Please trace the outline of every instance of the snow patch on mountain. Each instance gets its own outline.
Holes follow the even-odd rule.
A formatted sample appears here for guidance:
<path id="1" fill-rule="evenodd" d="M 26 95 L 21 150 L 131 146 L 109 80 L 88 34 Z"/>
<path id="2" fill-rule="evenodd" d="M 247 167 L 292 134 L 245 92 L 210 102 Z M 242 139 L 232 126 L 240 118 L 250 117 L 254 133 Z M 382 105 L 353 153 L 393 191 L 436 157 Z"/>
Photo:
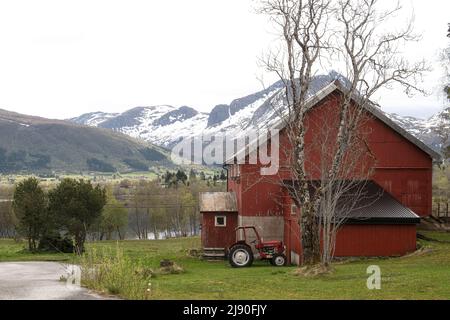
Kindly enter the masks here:
<path id="1" fill-rule="evenodd" d="M 178 108 L 168 105 L 161 105 L 146 107 L 138 107 L 119 114 L 99 112 L 86 114 L 70 120 L 77 123 L 105 128 L 124 133 L 133 137 L 145 140 L 154 144 L 168 148 L 172 147 L 182 139 L 204 135 L 228 134 L 237 137 L 244 135 L 250 129 L 256 130 L 273 125 L 279 118 L 280 110 L 284 108 L 285 100 L 282 82 L 278 82 L 259 92 L 232 101 L 229 105 L 225 104 L 216 106 L 209 114 L 199 112 L 193 108 L 186 106 Z M 450 106 L 438 114 L 426 120 L 408 116 L 386 113 L 388 117 L 419 139 L 436 150 L 440 150 L 445 144 L 449 144 L 450 122 Z M 345 86 L 348 81 L 335 71 L 328 74 L 316 76 L 312 82 L 309 96 L 313 95 L 330 83 L 337 80 Z"/>
<path id="2" fill-rule="evenodd" d="M 401 116 L 397 114 L 392 114 L 386 113 L 387 116 L 417 138 L 436 150 L 442 150 L 442 148 L 450 144 L 450 107 L 447 108 L 428 119 L 422 119 L 406 116 Z"/>
<path id="3" fill-rule="evenodd" d="M 116 117 L 119 114 L 117 113 L 93 112 L 91 113 L 87 113 L 75 118 L 69 119 L 69 121 L 90 126 L 97 126 L 102 123 L 112 118 Z"/>

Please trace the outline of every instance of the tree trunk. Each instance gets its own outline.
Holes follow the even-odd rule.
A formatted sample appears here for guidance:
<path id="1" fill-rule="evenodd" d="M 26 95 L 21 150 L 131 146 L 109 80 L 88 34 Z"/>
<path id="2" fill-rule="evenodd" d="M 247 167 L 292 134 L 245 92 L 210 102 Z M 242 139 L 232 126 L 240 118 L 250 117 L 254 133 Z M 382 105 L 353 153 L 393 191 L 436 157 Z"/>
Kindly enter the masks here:
<path id="1" fill-rule="evenodd" d="M 315 213 L 313 209 L 308 209 L 302 212 L 302 217 L 299 222 L 300 222 L 301 233 L 302 253 L 302 264 L 307 265 L 312 265 L 316 264 L 320 262 L 320 243 L 318 237 L 318 226 Z"/>
<path id="2" fill-rule="evenodd" d="M 75 235 L 75 248 L 76 254 L 81 256 L 84 252 L 84 246 L 86 235 L 81 232 L 80 232 Z"/>
<path id="3" fill-rule="evenodd" d="M 118 236 L 121 241 L 124 240 L 123 237 L 123 236 L 120 230 L 120 227 L 117 227 L 117 232 Z"/>

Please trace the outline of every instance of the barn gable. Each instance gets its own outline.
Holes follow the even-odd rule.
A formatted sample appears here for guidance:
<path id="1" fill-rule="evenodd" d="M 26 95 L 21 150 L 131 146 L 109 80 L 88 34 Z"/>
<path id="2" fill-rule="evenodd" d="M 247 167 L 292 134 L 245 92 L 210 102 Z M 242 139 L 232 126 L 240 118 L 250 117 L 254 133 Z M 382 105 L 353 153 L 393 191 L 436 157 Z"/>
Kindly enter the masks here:
<path id="1" fill-rule="evenodd" d="M 441 155 L 404 129 L 388 117 L 386 115 L 382 110 L 373 104 L 365 107 L 368 112 L 383 123 L 388 127 L 397 133 L 433 159 L 433 160 L 437 162 L 441 160 Z M 344 93 L 345 89 L 339 81 L 333 81 L 307 100 L 306 104 L 308 110 L 310 110 L 317 106 L 325 99 L 334 92 L 337 91 Z M 263 139 L 253 141 L 243 149 L 238 151 L 235 155 L 226 161 L 226 164 L 233 164 L 236 158 L 242 158 L 257 151 L 259 145 L 267 141 L 267 137 L 263 137 Z M 285 123 L 281 118 L 273 127 L 276 129 L 280 130 L 284 129 Z M 358 102 L 358 97 L 353 98 L 357 104 Z"/>

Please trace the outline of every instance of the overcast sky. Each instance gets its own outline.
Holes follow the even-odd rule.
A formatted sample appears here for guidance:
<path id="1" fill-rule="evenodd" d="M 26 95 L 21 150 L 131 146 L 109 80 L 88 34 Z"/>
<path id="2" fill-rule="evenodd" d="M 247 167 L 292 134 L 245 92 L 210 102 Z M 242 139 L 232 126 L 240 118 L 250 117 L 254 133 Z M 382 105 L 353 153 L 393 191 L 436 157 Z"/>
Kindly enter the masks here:
<path id="1" fill-rule="evenodd" d="M 275 40 L 265 17 L 254 13 L 255 2 L 250 0 L 120 0 L 0 0 L 0 108 L 23 113 L 54 118 L 67 118 L 94 111 L 121 112 L 136 106 L 167 104 L 176 106 L 187 105 L 208 113 L 214 106 L 262 89 L 261 78 L 268 84 L 275 79 L 264 73 L 257 60 Z M 438 52 L 448 44 L 445 32 L 449 18 L 450 0 L 401 0 L 406 6 L 414 5 L 416 17 L 416 30 L 423 34 L 423 41 L 413 50 L 416 57 L 426 57 L 436 68 L 427 76 L 425 87 L 434 94 L 427 98 L 419 96 L 410 99 L 398 90 L 383 93 L 379 101 L 385 110 L 402 114 L 428 117 L 443 107 L 443 100 L 437 94 L 441 71 L 437 62 Z"/>

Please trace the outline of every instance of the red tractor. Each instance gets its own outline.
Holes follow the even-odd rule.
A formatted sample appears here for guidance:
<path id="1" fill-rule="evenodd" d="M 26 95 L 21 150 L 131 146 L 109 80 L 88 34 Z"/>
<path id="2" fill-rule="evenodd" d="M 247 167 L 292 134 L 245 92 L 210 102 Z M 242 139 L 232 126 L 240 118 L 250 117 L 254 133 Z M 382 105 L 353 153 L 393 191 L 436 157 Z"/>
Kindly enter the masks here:
<path id="1" fill-rule="evenodd" d="M 229 261 L 232 267 L 239 268 L 250 267 L 253 263 L 255 257 L 252 249 L 252 245 L 254 246 L 261 260 L 268 260 L 272 265 L 280 267 L 286 265 L 287 261 L 285 253 L 286 248 L 281 241 L 273 241 L 263 242 L 255 226 L 245 226 L 236 228 L 238 242 L 231 246 L 228 250 L 228 255 Z M 252 230 L 257 238 L 249 244 L 247 240 L 247 230 Z M 241 235 L 243 236 L 241 240 Z"/>

